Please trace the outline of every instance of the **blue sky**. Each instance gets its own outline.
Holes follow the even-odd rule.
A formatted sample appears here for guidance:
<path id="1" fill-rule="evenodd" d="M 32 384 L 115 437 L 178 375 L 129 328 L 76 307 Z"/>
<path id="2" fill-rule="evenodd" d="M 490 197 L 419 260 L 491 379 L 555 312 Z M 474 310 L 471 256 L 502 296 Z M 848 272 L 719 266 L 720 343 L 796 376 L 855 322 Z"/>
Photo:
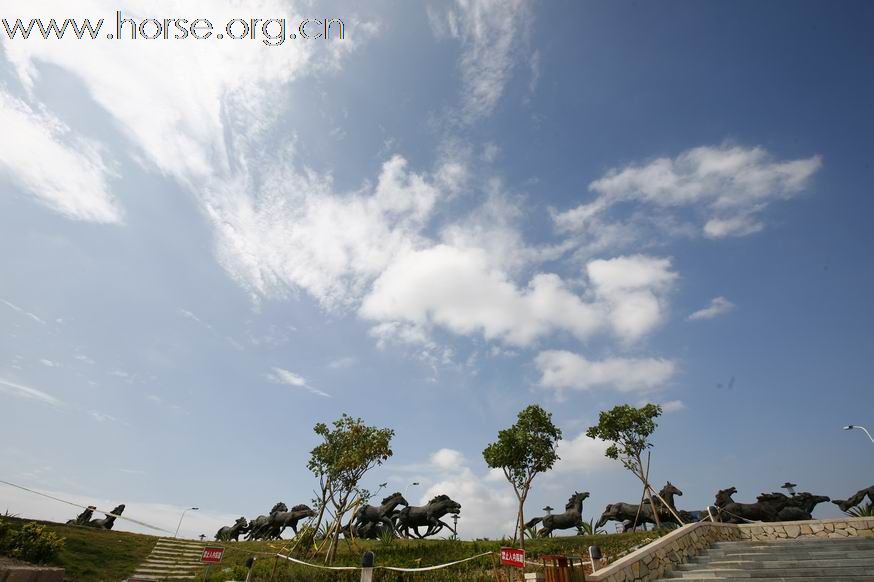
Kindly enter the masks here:
<path id="1" fill-rule="evenodd" d="M 582 436 L 600 411 L 620 403 L 665 405 L 653 452 L 654 481 L 670 480 L 686 492 L 679 506 L 693 510 L 710 503 L 716 490 L 734 485 L 747 500 L 790 479 L 803 489 L 840 499 L 870 483 L 871 442 L 841 425 L 874 423 L 870 400 L 874 323 L 871 212 L 874 9 L 864 2 L 488 2 L 294 4 L 273 0 L 242 4 L 155 2 L 145 11 L 134 3 L 91 1 L 71 10 L 58 2 L 7 2 L 2 18 L 135 17 L 271 18 L 338 17 L 346 23 L 346 39 L 289 42 L 273 48 L 254 40 L 3 40 L 0 73 L 0 262 L 0 407 L 0 478 L 83 502 L 127 503 L 130 516 L 173 530 L 180 506 L 199 505 L 184 534 L 210 533 L 225 520 L 264 513 L 274 502 L 306 503 L 316 482 L 305 467 L 315 424 L 349 413 L 395 430 L 394 457 L 366 479 L 373 490 L 382 482 L 417 501 L 445 492 L 462 503 L 461 533 L 467 536 L 506 534 L 512 529 L 514 499 L 508 484 L 485 467 L 480 452 L 530 402 L 544 405 L 564 431 L 559 466 L 536 482 L 527 513 L 547 504 L 557 507 L 576 489 L 592 492 L 583 513 L 597 517 L 607 503 L 638 499 L 635 479 L 602 456 L 604 445 Z M 63 505 L 3 488 L 0 509 L 59 520 L 75 514 Z"/>

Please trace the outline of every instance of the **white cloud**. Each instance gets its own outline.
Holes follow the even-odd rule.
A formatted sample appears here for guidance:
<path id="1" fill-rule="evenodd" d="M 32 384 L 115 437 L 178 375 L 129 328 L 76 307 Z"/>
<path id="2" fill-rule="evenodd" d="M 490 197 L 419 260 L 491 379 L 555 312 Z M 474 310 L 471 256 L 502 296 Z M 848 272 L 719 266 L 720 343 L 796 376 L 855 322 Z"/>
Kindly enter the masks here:
<path id="1" fill-rule="evenodd" d="M 0 125 L 8 135 L 14 135 L 15 139 L 0 140 L 0 168 L 18 184 L 33 194 L 43 205 L 72 219 L 102 223 L 117 223 L 122 221 L 122 212 L 107 183 L 111 173 L 104 161 L 97 144 L 81 137 L 75 137 L 67 126 L 48 112 L 33 109 L 24 102 L 0 90 Z M 37 44 L 21 42 L 16 44 Z"/>
<path id="2" fill-rule="evenodd" d="M 501 271 L 491 267 L 486 252 L 476 248 L 462 249 L 441 244 L 427 249 L 408 252 L 397 259 L 374 283 L 372 292 L 363 300 L 359 313 L 362 317 L 376 321 L 404 321 L 423 329 L 436 324 L 462 336 L 481 332 L 486 339 L 498 339 L 514 345 L 527 345 L 543 335 L 559 330 L 567 331 L 580 338 L 586 338 L 600 326 L 601 316 L 596 308 L 583 302 L 557 275 L 540 273 L 532 278 L 527 288 L 521 290 Z"/>
<path id="3" fill-rule="evenodd" d="M 331 395 L 308 384 L 306 380 L 301 376 L 290 371 L 281 368 L 275 367 L 272 372 L 267 375 L 268 379 L 273 382 L 283 384 L 297 388 L 301 388 L 319 396 L 331 398 Z"/>
<path id="4" fill-rule="evenodd" d="M 596 361 L 591 361 L 580 355 L 568 351 L 556 350 L 539 352 L 535 362 L 542 375 L 539 382 L 542 387 L 558 390 L 571 389 L 584 391 L 599 388 L 613 389 L 620 392 L 645 392 L 657 389 L 671 378 L 675 371 L 675 364 L 668 360 L 652 358 L 635 359 L 631 358 L 612 358 Z"/>
<path id="5" fill-rule="evenodd" d="M 0 392 L 4 392 L 16 396 L 23 398 L 37 400 L 53 406 L 61 406 L 62 402 L 57 398 L 37 389 L 0 378 Z"/>
<path id="6" fill-rule="evenodd" d="M 587 271 L 596 295 L 608 306 L 607 316 L 614 333 L 627 343 L 633 342 L 650 332 L 666 318 L 667 302 L 665 296 L 677 278 L 677 274 L 671 270 L 671 263 L 669 259 L 635 255 L 605 260 L 594 260 L 587 265 Z"/>
<path id="7" fill-rule="evenodd" d="M 443 448 L 431 455 L 431 463 L 440 469 L 445 470 L 455 469 L 464 466 L 465 460 L 462 453 L 453 449 Z"/>
<path id="8" fill-rule="evenodd" d="M 667 414 L 669 413 L 681 411 L 686 409 L 686 405 L 680 400 L 671 400 L 662 403 L 661 405 L 663 412 Z"/>
<path id="9" fill-rule="evenodd" d="M 697 147 L 683 152 L 675 158 L 660 158 L 641 164 L 634 164 L 610 170 L 601 178 L 589 184 L 589 190 L 597 194 L 594 200 L 553 216 L 558 229 L 567 232 L 584 233 L 593 226 L 598 227 L 597 217 L 621 202 L 634 202 L 667 209 L 689 206 L 697 208 L 704 218 L 703 234 L 712 238 L 746 235 L 761 230 L 764 226 L 758 215 L 772 202 L 792 198 L 808 187 L 812 177 L 822 165 L 822 158 L 818 155 L 803 159 L 779 161 L 764 148 L 722 145 Z"/>
<path id="10" fill-rule="evenodd" d="M 233 200 L 221 199 L 209 204 L 208 211 L 217 228 L 219 259 L 232 276 L 245 287 L 259 295 L 282 295 L 289 290 L 303 289 L 327 308 L 346 307 L 358 300 L 372 280 L 401 252 L 420 242 L 420 232 L 431 213 L 440 193 L 427 177 L 408 170 L 406 160 L 397 155 L 384 163 L 377 184 L 349 194 L 334 194 L 331 180 L 308 171 L 298 174 L 293 168 L 279 165 L 264 168 L 261 190 L 256 197 L 236 196 Z"/>
<path id="11" fill-rule="evenodd" d="M 531 0 L 458 0 L 441 13 L 429 6 L 428 13 L 433 32 L 439 38 L 448 36 L 460 40 L 462 53 L 459 63 L 462 79 L 465 117 L 470 120 L 490 114 L 498 103 L 521 55 L 522 41 L 527 39 L 532 19 Z"/>
<path id="12" fill-rule="evenodd" d="M 703 320 L 712 319 L 728 312 L 734 309 L 735 305 L 725 297 L 719 296 L 712 299 L 710 303 L 707 307 L 694 312 L 688 316 L 687 320 Z"/>
<path id="13" fill-rule="evenodd" d="M 91 365 L 95 364 L 95 361 L 86 355 L 82 354 L 76 354 L 73 358 L 84 363 Z"/>
<path id="14" fill-rule="evenodd" d="M 56 367 L 60 367 L 61 365 L 60 363 L 47 359 L 42 359 L 38 360 L 45 366 L 54 368 Z"/>
<path id="15" fill-rule="evenodd" d="M 500 535 L 512 535 L 515 520 L 516 500 L 509 485 L 500 470 L 491 470 L 483 476 L 477 474 L 471 469 L 462 453 L 453 449 L 443 448 L 431 455 L 429 464 L 415 466 L 431 476 L 427 479 L 432 482 L 417 501 L 410 499 L 412 503 L 425 504 L 436 495 L 445 494 L 462 505 L 461 518 L 458 527 L 463 538 L 470 538 Z"/>
<path id="16" fill-rule="evenodd" d="M 615 462 L 605 456 L 605 451 L 610 444 L 602 440 L 589 438 L 584 432 L 571 440 L 563 439 L 559 442 L 556 450 L 560 458 L 553 469 L 557 474 L 568 473 L 591 473 L 614 467 Z"/>

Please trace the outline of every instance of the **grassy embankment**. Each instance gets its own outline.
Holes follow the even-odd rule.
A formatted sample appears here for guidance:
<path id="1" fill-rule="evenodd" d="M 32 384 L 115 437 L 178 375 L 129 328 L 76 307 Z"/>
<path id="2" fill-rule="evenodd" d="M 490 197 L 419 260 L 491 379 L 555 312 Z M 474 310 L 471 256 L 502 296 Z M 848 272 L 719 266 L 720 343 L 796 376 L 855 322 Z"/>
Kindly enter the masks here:
<path id="1" fill-rule="evenodd" d="M 65 547 L 52 564 L 65 568 L 68 579 L 80 582 L 119 581 L 129 576 L 151 551 L 157 538 L 152 536 L 115 531 L 104 531 L 39 521 L 65 539 Z M 507 541 L 494 540 L 462 541 L 428 540 L 360 541 L 349 543 L 341 540 L 335 565 L 359 566 L 363 551 L 370 550 L 376 554 L 376 564 L 403 567 L 422 567 L 454 561 L 489 551 L 497 552 L 502 545 L 509 545 Z M 233 542 L 220 544 L 227 548 L 222 565 L 210 567 L 208 581 L 244 580 L 246 571 L 244 565 L 247 558 L 258 555 L 253 574 L 253 580 L 296 581 L 359 581 L 359 572 L 329 572 L 274 559 L 273 555 L 289 545 L 287 539 L 279 542 Z M 528 559 L 536 561 L 538 556 L 554 554 L 585 557 L 589 545 L 599 545 L 606 557 L 615 557 L 660 535 L 654 531 L 624 534 L 562 537 L 526 541 Z M 489 556 L 448 568 L 424 573 L 398 573 L 377 569 L 374 579 L 380 582 L 412 581 L 417 582 L 494 581 L 494 559 Z M 294 556 L 315 563 L 323 563 L 321 558 L 306 558 L 295 551 Z M 531 566 L 525 571 L 537 571 L 537 567 Z M 10 520 L 21 524 L 26 520 Z"/>
<path id="2" fill-rule="evenodd" d="M 37 521 L 65 539 L 64 547 L 51 565 L 65 568 L 65 574 L 68 579 L 82 582 L 117 581 L 123 580 L 129 576 L 151 551 L 157 538 L 152 536 L 116 531 L 97 530 L 92 528 L 68 526 L 51 522 Z M 5 517 L 14 527 L 19 527 L 29 521 L 17 518 Z"/>

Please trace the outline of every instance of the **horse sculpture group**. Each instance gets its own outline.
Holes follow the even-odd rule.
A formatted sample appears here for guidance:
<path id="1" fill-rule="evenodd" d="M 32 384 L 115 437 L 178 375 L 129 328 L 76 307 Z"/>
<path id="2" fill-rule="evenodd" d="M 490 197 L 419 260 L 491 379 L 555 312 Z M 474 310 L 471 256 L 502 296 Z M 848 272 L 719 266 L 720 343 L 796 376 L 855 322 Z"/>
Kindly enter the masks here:
<path id="1" fill-rule="evenodd" d="M 304 504 L 293 506 L 290 511 L 284 502 L 275 504 L 268 515 L 262 515 L 249 521 L 242 517 L 238 518 L 233 526 L 222 527 L 216 532 L 215 540 L 238 541 L 241 535 L 246 534 L 246 540 L 266 540 L 279 539 L 287 527 L 291 527 L 296 536 L 299 520 L 315 516 L 316 512 Z"/>
<path id="2" fill-rule="evenodd" d="M 454 528 L 441 520 L 448 514 L 458 514 L 462 506 L 445 495 L 437 495 L 425 506 L 410 506 L 401 493 L 397 492 L 384 498 L 379 506 L 364 505 L 355 512 L 350 522 L 340 529 L 344 536 L 376 539 L 389 532 L 393 535 L 409 538 L 412 534 L 419 538 L 435 535 L 445 527 L 455 533 Z M 279 539 L 286 527 L 290 527 L 297 536 L 297 524 L 302 519 L 314 517 L 317 513 L 305 505 L 296 505 L 289 511 L 286 505 L 280 502 L 272 508 L 269 515 L 262 515 L 249 521 L 242 517 L 238 518 L 234 525 L 223 527 L 216 532 L 215 540 L 238 541 L 240 536 L 245 534 L 247 540 L 262 540 Z M 420 526 L 427 528 L 424 533 L 419 531 Z M 398 506 L 405 506 L 398 511 Z"/>
<path id="3" fill-rule="evenodd" d="M 66 525 L 73 525 L 89 527 L 100 529 L 111 530 L 117 517 L 121 515 L 125 508 L 125 504 L 120 504 L 109 513 L 105 514 L 105 517 L 101 519 L 91 519 L 95 510 L 97 510 L 96 506 L 89 506 L 80 514 L 74 519 L 66 522 Z"/>

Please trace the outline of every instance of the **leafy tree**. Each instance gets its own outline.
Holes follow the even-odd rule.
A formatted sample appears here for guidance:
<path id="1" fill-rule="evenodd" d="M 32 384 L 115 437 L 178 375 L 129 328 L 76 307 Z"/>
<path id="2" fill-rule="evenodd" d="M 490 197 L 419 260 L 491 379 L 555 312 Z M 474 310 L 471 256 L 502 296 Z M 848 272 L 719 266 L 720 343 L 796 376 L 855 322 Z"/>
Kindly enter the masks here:
<path id="1" fill-rule="evenodd" d="M 314 426 L 314 432 L 322 438 L 322 442 L 311 451 L 308 467 L 320 480 L 322 500 L 317 528 L 328 504 L 333 508 L 334 520 L 333 534 L 326 557 L 327 562 L 332 562 L 335 556 L 342 520 L 345 514 L 360 501 L 361 491 L 357 485 L 369 470 L 385 462 L 393 454 L 390 445 L 394 430 L 368 426 L 360 418 L 354 419 L 345 413 L 332 423 L 332 428 L 321 422 Z"/>
<path id="2" fill-rule="evenodd" d="M 608 411 L 600 412 L 598 425 L 587 429 L 586 435 L 591 438 L 595 438 L 611 442 L 604 454 L 609 458 L 621 461 L 623 465 L 641 480 L 651 505 L 656 524 L 660 525 L 657 511 L 653 501 L 647 477 L 649 466 L 645 467 L 642 458 L 644 452 L 653 446 L 649 440 L 657 426 L 655 419 L 661 415 L 662 410 L 659 405 L 647 404 L 639 408 L 627 404 L 616 406 Z"/>
<path id="3" fill-rule="evenodd" d="M 556 446 L 562 435 L 561 430 L 552 423 L 552 415 L 537 405 L 530 405 L 519 413 L 515 424 L 506 429 L 499 431 L 497 441 L 488 445 L 483 452 L 484 458 L 489 467 L 502 469 L 505 476 L 512 486 L 519 503 L 514 541 L 517 534 L 524 549 L 524 505 L 533 481 L 537 474 L 550 470 L 559 458 L 556 452 Z"/>

